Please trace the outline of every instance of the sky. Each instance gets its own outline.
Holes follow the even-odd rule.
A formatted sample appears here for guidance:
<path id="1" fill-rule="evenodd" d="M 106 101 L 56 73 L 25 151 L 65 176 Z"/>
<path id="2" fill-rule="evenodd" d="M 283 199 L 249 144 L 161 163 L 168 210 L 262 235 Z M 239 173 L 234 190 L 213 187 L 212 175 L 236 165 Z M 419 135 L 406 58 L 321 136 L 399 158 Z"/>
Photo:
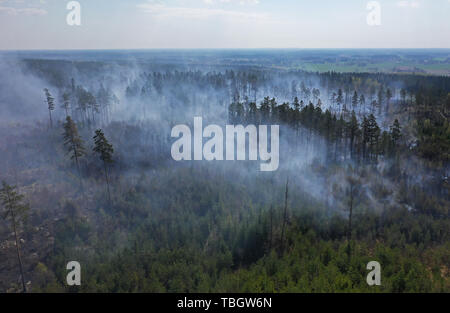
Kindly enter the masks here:
<path id="1" fill-rule="evenodd" d="M 265 48 L 450 48 L 450 0 L 378 0 L 380 15 L 366 5 L 372 1 L 361 0 L 84 0 L 79 0 L 81 25 L 69 26 L 66 17 L 71 11 L 67 9 L 68 0 L 0 0 L 0 50 L 18 50 L 37 49 L 41 50 L 66 49 L 157 49 L 172 48 L 176 49 Z M 368 25 L 368 14 L 379 16 L 380 25 Z"/>

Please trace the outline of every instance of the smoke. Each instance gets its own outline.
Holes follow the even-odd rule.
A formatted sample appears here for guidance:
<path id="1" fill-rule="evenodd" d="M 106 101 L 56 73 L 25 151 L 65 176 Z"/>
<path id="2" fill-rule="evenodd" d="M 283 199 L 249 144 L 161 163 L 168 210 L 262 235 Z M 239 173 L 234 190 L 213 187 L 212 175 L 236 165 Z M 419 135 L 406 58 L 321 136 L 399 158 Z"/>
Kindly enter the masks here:
<path id="1" fill-rule="evenodd" d="M 4 55 L 0 54 L 0 122 L 4 124 L 8 123 L 25 122 L 41 120 L 47 112 L 43 96 L 43 89 L 46 85 L 45 81 L 34 75 L 25 73 L 20 60 L 11 55 Z"/>
<path id="2" fill-rule="evenodd" d="M 172 126 L 179 124 L 191 125 L 195 116 L 202 116 L 205 125 L 211 124 L 224 125 L 228 124 L 228 105 L 236 100 L 247 103 L 255 100 L 258 105 L 268 96 L 276 98 L 278 103 L 289 102 L 291 107 L 295 96 L 304 101 L 304 106 L 311 102 L 317 105 L 320 98 L 322 111 L 329 109 L 335 114 L 343 109 L 331 100 L 332 93 L 342 88 L 347 104 L 351 107 L 352 88 L 346 90 L 344 84 L 331 86 L 316 73 L 277 71 L 270 69 L 239 68 L 208 65 L 207 71 L 196 65 L 171 65 L 155 64 L 141 59 L 105 60 L 100 53 L 95 57 L 88 60 L 22 60 L 4 57 L 0 58 L 0 121 L 10 123 L 14 121 L 32 125 L 33 120 L 47 125 L 48 113 L 42 90 L 48 87 L 55 97 L 57 107 L 54 114 L 59 130 L 55 131 L 47 144 L 41 137 L 41 149 L 62 155 L 62 146 L 59 142 L 61 134 L 61 123 L 65 116 L 64 110 L 60 108 L 62 94 L 77 86 L 97 97 L 102 87 L 116 100 L 109 102 L 108 111 L 97 115 L 97 127 L 101 127 L 114 146 L 117 175 L 133 181 L 143 173 L 155 176 L 155 171 L 163 173 L 168 168 L 192 168 L 200 173 L 215 172 L 214 179 L 220 179 L 230 184 L 252 184 L 255 180 L 266 186 L 274 186 L 273 190 L 267 189 L 263 192 L 253 189 L 254 200 L 265 205 L 275 204 L 282 201 L 283 187 L 288 178 L 293 198 L 306 197 L 334 211 L 345 211 L 348 205 L 347 193 L 349 172 L 344 168 L 336 171 L 326 154 L 331 145 L 323 137 L 304 127 L 297 130 L 281 124 L 280 167 L 276 173 L 259 173 L 259 163 L 231 161 L 218 162 L 197 161 L 177 163 L 171 159 L 170 148 L 175 139 L 170 136 Z M 392 182 L 368 168 L 369 174 L 356 173 L 360 180 L 360 199 L 375 211 L 381 211 L 389 207 L 401 205 L 398 201 L 398 187 Z M 36 158 L 22 162 L 31 167 L 48 166 L 49 158 Z M 92 126 L 80 128 L 80 132 L 90 149 L 92 145 Z M 71 114 L 82 123 L 75 99 L 71 99 Z M 394 82 L 392 88 L 396 90 L 391 102 L 396 105 L 400 83 Z M 9 156 L 7 163 L 3 158 L 3 168 L 11 168 L 14 156 Z M 6 150 L 19 143 L 4 142 L 2 146 Z M 360 118 L 369 112 L 369 103 L 366 109 L 357 111 Z M 391 191 L 380 198 L 380 186 Z M 360 86 L 360 94 L 368 92 L 368 86 Z M 95 167 L 95 162 L 87 161 L 87 166 Z M 31 152 L 19 154 L 31 158 Z M 350 160 L 343 162 L 356 167 Z M 367 103 L 372 97 L 366 93 Z M 42 130 L 41 135 L 46 136 Z"/>

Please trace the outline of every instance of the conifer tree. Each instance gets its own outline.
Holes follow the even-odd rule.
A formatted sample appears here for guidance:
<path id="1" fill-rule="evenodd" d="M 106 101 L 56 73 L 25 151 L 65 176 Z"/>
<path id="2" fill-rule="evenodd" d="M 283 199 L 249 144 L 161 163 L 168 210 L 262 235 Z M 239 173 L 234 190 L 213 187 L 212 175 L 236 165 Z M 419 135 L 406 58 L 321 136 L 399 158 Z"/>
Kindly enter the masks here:
<path id="1" fill-rule="evenodd" d="M 300 105 L 298 97 L 295 97 L 294 100 L 293 105 L 295 110 L 298 111 L 300 110 Z"/>
<path id="2" fill-rule="evenodd" d="M 402 100 L 402 104 L 405 104 L 406 102 L 407 91 L 406 90 L 402 88 L 400 92 L 400 95 Z"/>
<path id="3" fill-rule="evenodd" d="M 48 89 L 46 88 L 45 87 L 44 92 L 46 97 L 46 101 L 48 106 L 49 114 L 50 124 L 50 128 L 54 127 L 53 126 L 52 117 L 52 113 L 51 113 L 55 108 L 54 102 L 54 98 L 51 95 Z"/>
<path id="4" fill-rule="evenodd" d="M 392 98 L 393 97 L 392 92 L 390 88 L 389 87 L 386 91 L 386 112 L 384 113 L 388 114 L 389 111 L 390 101 Z"/>
<path id="5" fill-rule="evenodd" d="M 360 111 L 361 113 L 361 107 L 363 110 L 363 114 L 365 114 L 365 102 L 366 102 L 364 94 L 361 94 L 359 101 L 360 107 L 359 113 Z"/>
<path id="6" fill-rule="evenodd" d="M 68 115 L 64 124 L 64 145 L 66 146 L 68 154 L 70 154 L 71 159 L 75 161 L 80 179 L 80 184 L 82 187 L 81 177 L 81 173 L 79 161 L 85 154 L 85 150 L 83 141 L 78 133 L 77 127 L 73 120 Z"/>
<path id="7" fill-rule="evenodd" d="M 349 174 L 346 178 L 347 183 L 348 187 L 346 192 L 348 197 L 348 205 L 349 213 L 348 222 L 347 237 L 348 241 L 347 252 L 349 257 L 351 256 L 352 236 L 353 228 L 352 221 L 356 198 L 358 197 L 360 185 L 360 182 L 354 169 L 350 166 L 348 170 Z"/>
<path id="8" fill-rule="evenodd" d="M 342 104 L 344 99 L 343 98 L 343 93 L 341 89 L 339 89 L 338 92 L 337 96 L 336 101 L 339 107 L 339 111 Z"/>
<path id="9" fill-rule="evenodd" d="M 358 95 L 356 91 L 355 90 L 352 98 L 352 104 L 353 110 L 355 110 L 358 104 Z"/>
<path id="10" fill-rule="evenodd" d="M 394 123 L 391 128 L 391 138 L 394 144 L 394 146 L 398 146 L 397 145 L 400 139 L 401 135 L 401 129 L 400 124 L 398 120 L 399 119 L 395 119 Z"/>
<path id="11" fill-rule="evenodd" d="M 362 127 L 362 150 L 364 163 L 366 161 L 367 157 L 367 145 L 369 141 L 369 122 L 365 115 L 363 118 Z"/>
<path id="12" fill-rule="evenodd" d="M 357 120 L 356 115 L 354 111 L 352 111 L 352 115 L 350 120 L 347 126 L 348 136 L 350 140 L 350 157 L 352 160 L 353 156 L 354 146 L 355 139 L 358 134 L 359 129 L 359 125 Z"/>
<path id="13" fill-rule="evenodd" d="M 3 208 L 2 212 L 2 217 L 6 220 L 10 220 L 13 230 L 15 241 L 16 250 L 19 266 L 21 277 L 23 292 L 26 292 L 26 287 L 21 256 L 18 235 L 18 227 L 20 223 L 23 223 L 26 218 L 26 215 L 29 209 L 28 205 L 23 203 L 24 196 L 18 193 L 15 186 L 11 186 L 2 181 L 2 189 L 0 189 L 0 201 Z"/>
<path id="14" fill-rule="evenodd" d="M 378 100 L 377 102 L 378 106 L 378 110 L 379 110 L 378 114 L 381 114 L 381 112 L 385 96 L 384 88 L 383 85 L 381 85 L 377 96 Z"/>
<path id="15" fill-rule="evenodd" d="M 70 97 L 69 93 L 65 92 L 62 96 L 62 103 L 61 107 L 65 110 L 66 116 L 66 117 L 69 116 L 69 113 L 68 113 L 70 105 Z"/>
<path id="16" fill-rule="evenodd" d="M 283 220 L 281 236 L 281 250 L 283 253 L 284 247 L 284 238 L 285 230 L 287 222 L 287 211 L 288 195 L 289 177 L 287 179 L 285 193 L 285 200 L 284 209 Z"/>
<path id="17" fill-rule="evenodd" d="M 110 193 L 108 173 L 108 166 L 106 165 L 113 163 L 112 156 L 114 152 L 113 146 L 109 143 L 101 129 L 95 130 L 95 136 L 93 137 L 95 145 L 93 151 L 98 154 L 100 159 L 103 163 L 106 182 L 107 186 L 108 198 L 109 202 L 111 200 Z"/>
<path id="18" fill-rule="evenodd" d="M 368 120 L 368 141 L 370 149 L 370 152 L 372 156 L 375 154 L 375 159 L 377 159 L 378 155 L 378 143 L 380 135 L 380 129 L 373 114 L 370 114 Z"/>

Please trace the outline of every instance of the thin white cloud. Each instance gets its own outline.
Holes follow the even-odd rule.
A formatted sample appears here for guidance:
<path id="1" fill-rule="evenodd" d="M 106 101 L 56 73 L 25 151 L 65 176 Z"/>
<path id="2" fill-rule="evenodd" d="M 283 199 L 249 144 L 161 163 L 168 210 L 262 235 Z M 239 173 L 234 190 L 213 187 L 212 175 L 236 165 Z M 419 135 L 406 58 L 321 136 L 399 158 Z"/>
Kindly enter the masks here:
<path id="1" fill-rule="evenodd" d="M 176 17 L 179 18 L 202 19 L 214 17 L 230 18 L 249 19 L 262 19 L 267 17 L 267 14 L 257 13 L 253 13 L 222 9 L 205 7 L 198 8 L 186 7 L 177 7 L 167 6 L 163 4 L 153 3 L 155 2 L 148 2 L 150 3 L 139 4 L 138 8 L 149 14 L 155 15 L 155 16 L 163 18 L 172 18 Z"/>
<path id="2" fill-rule="evenodd" d="M 44 9 L 38 8 L 22 8 L 8 7 L 0 6 L 0 13 L 5 13 L 9 15 L 15 15 L 13 16 L 20 15 L 46 15 L 47 13 L 48 12 Z"/>
<path id="3" fill-rule="evenodd" d="M 416 9 L 420 7 L 420 3 L 419 1 L 411 0 L 402 0 L 397 2 L 397 6 L 401 8 L 412 8 Z"/>
<path id="4" fill-rule="evenodd" d="M 42 5 L 45 5 L 45 0 L 0 0 L 0 14 L 6 14 L 15 16 L 20 15 L 45 15 L 49 12 L 42 8 Z"/>
<path id="5" fill-rule="evenodd" d="M 226 3 L 237 3 L 241 5 L 254 5 L 259 4 L 259 0 L 203 0 L 203 2 L 207 4 Z"/>

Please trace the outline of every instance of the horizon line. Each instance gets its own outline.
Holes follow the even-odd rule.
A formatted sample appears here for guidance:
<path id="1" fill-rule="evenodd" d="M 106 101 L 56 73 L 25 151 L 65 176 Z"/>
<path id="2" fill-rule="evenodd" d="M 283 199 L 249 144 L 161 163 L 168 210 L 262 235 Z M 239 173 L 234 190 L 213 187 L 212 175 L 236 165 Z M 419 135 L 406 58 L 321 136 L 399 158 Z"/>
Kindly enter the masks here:
<path id="1" fill-rule="evenodd" d="M 403 48 L 395 47 L 369 48 L 301 48 L 292 48 L 287 47 L 277 48 L 267 48 L 261 47 L 259 48 L 85 48 L 65 49 L 61 48 L 47 49 L 41 49 L 35 48 L 29 49 L 0 49 L 0 52 L 43 52 L 66 51 L 146 51 L 169 50 L 178 51 L 195 50 L 199 51 L 214 50 L 258 50 L 450 50 L 450 48 L 438 48 L 434 47 L 430 48 L 416 47 Z"/>

